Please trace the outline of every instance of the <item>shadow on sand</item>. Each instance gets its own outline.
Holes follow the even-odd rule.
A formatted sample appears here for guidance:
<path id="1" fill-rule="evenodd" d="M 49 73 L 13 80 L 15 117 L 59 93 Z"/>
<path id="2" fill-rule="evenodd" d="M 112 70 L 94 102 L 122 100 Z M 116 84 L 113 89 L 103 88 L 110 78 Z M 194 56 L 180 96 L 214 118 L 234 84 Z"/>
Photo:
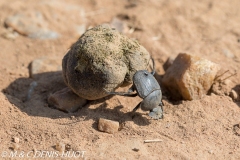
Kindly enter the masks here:
<path id="1" fill-rule="evenodd" d="M 3 92 L 9 101 L 16 106 L 23 112 L 24 112 L 30 116 L 37 116 L 46 117 L 54 119 L 64 118 L 68 118 L 72 116 L 79 117 L 84 117 L 84 120 L 92 119 L 96 122 L 100 118 L 104 118 L 117 121 L 121 123 L 128 121 L 132 121 L 136 124 L 142 126 L 150 124 L 149 120 L 141 115 L 140 113 L 136 113 L 133 119 L 131 113 L 125 113 L 119 110 L 124 107 L 121 105 L 117 106 L 113 109 L 107 108 L 106 100 L 110 99 L 112 96 L 105 97 L 101 99 L 92 101 L 88 101 L 88 102 L 84 107 L 80 108 L 77 112 L 73 113 L 66 113 L 53 108 L 49 107 L 47 100 L 48 96 L 53 93 L 66 87 L 65 83 L 64 83 L 61 70 L 57 72 L 48 72 L 34 75 L 34 78 L 20 78 L 11 83 L 8 87 L 3 90 Z M 93 128 L 97 129 L 97 126 L 94 122 Z M 92 105 L 96 106 L 92 110 Z"/>

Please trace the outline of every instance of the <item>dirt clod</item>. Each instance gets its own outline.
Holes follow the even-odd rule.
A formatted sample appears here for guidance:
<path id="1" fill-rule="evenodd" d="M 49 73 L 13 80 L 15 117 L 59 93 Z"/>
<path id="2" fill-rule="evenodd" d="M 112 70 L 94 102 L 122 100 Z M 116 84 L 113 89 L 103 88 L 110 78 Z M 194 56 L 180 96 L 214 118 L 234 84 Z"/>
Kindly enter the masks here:
<path id="1" fill-rule="evenodd" d="M 146 49 L 142 46 L 135 40 L 130 39 L 122 35 L 114 29 L 112 29 L 108 24 L 103 24 L 86 31 L 71 48 L 64 57 L 62 63 L 63 73 L 66 84 L 77 94 L 81 97 L 89 100 L 93 100 L 98 99 L 104 97 L 108 95 L 105 90 L 112 91 L 121 86 L 129 85 L 132 81 L 132 77 L 137 70 L 142 70 L 146 68 L 149 60 L 150 56 Z"/>

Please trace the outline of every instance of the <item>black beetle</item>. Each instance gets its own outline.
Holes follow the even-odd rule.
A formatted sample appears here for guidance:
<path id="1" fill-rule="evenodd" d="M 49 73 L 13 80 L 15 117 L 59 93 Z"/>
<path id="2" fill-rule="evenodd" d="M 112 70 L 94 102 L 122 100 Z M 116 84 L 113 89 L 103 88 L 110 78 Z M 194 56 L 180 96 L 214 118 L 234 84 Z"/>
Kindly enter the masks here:
<path id="1" fill-rule="evenodd" d="M 153 58 L 151 58 L 153 63 L 153 69 L 151 73 L 150 73 L 146 70 L 140 70 L 135 73 L 133 77 L 133 84 L 130 89 L 126 92 L 106 92 L 111 95 L 116 95 L 132 97 L 138 96 L 137 95 L 143 99 L 133 110 L 132 112 L 135 112 L 140 106 L 142 110 L 146 111 L 150 111 L 149 116 L 153 118 L 154 119 L 158 119 L 163 118 L 163 111 L 162 94 L 160 86 L 157 81 L 153 75 L 155 74 L 155 63 Z M 137 93 L 132 93 L 136 90 Z"/>

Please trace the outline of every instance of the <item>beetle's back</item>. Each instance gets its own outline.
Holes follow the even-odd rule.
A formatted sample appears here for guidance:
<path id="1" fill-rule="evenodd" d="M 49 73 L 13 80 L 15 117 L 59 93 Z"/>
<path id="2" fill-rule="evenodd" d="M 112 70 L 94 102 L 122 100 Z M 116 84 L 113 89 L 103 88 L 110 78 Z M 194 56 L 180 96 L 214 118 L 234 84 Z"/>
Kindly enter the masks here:
<path id="1" fill-rule="evenodd" d="M 141 103 L 141 109 L 145 111 L 149 111 L 157 107 L 161 103 L 162 95 L 161 90 L 156 90 L 152 92 L 147 96 L 145 97 Z"/>
<path id="2" fill-rule="evenodd" d="M 134 85 L 138 94 L 141 98 L 145 98 L 148 95 L 154 90 L 160 89 L 160 86 L 154 76 L 146 70 L 142 70 L 138 71 L 134 74 L 133 79 Z"/>

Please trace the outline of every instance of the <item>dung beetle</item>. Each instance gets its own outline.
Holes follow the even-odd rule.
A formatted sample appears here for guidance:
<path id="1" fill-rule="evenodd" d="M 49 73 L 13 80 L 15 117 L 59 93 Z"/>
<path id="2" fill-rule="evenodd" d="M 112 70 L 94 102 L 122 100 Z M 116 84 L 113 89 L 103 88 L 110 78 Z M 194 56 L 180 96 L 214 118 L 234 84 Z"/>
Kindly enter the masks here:
<path id="1" fill-rule="evenodd" d="M 138 96 L 137 95 L 143 99 L 133 110 L 132 112 L 135 112 L 140 106 L 143 111 L 150 111 L 149 116 L 153 118 L 154 119 L 159 119 L 163 118 L 163 111 L 162 94 L 160 86 L 154 76 L 155 72 L 155 63 L 153 58 L 152 57 L 153 68 L 151 73 L 146 70 L 140 70 L 135 73 L 133 77 L 133 84 L 128 91 L 129 92 L 106 92 L 111 95 L 116 95 L 132 97 Z M 138 93 L 133 93 L 135 91 Z"/>

